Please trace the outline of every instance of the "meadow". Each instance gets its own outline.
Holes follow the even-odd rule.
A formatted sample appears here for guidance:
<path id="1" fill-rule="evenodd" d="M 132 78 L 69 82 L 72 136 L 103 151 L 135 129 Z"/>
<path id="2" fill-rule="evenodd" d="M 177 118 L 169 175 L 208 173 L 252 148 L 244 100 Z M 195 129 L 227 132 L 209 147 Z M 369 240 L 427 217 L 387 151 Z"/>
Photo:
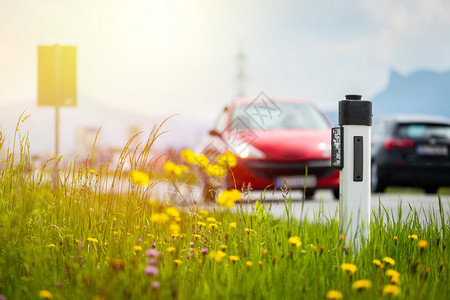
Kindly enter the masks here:
<path id="1" fill-rule="evenodd" d="M 358 250 L 346 244 L 337 219 L 320 216 L 313 222 L 307 222 L 300 212 L 291 210 L 288 186 L 283 193 L 286 215 L 276 220 L 270 212 L 270 203 L 261 198 L 249 210 L 240 205 L 246 197 L 246 191 L 234 189 L 217 193 L 215 203 L 206 203 L 200 199 L 193 203 L 174 201 L 169 197 L 155 199 L 150 196 L 157 183 L 151 176 L 155 158 L 150 158 L 149 151 L 160 133 L 160 128 L 155 128 L 145 143 L 135 148 L 125 145 L 118 164 L 113 170 L 108 164 L 93 167 L 93 157 L 71 165 L 68 170 L 60 170 L 56 182 L 52 177 L 58 168 L 58 158 L 37 169 L 31 169 L 26 136 L 17 131 L 13 134 L 14 146 L 6 151 L 6 158 L 1 163 L 0 186 L 0 299 L 278 299 L 448 299 L 450 295 L 449 260 L 449 216 L 440 211 L 421 222 L 417 211 L 398 212 L 407 215 L 406 221 L 395 222 L 390 212 L 374 211 L 369 240 L 364 240 Z M 181 163 L 166 163 L 167 181 L 177 190 L 186 179 L 201 174 L 213 178 L 221 178 L 232 167 L 234 157 L 229 153 L 222 154 L 213 162 L 187 149 L 182 154 Z M 129 162 L 131 169 L 124 169 L 125 162 Z"/>

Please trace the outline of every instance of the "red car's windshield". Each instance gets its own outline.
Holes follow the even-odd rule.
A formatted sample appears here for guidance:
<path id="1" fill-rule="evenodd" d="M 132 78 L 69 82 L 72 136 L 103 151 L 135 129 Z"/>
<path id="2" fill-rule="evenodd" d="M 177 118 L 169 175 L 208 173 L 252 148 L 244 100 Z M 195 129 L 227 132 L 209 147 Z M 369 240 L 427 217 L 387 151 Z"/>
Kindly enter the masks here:
<path id="1" fill-rule="evenodd" d="M 251 129 L 261 129 L 265 130 L 278 129 L 325 129 L 329 128 L 329 124 L 326 120 L 323 115 L 318 112 L 315 108 L 310 105 L 304 103 L 286 102 L 276 103 L 277 107 L 277 112 L 272 114 L 269 111 L 250 109 L 248 105 L 239 105 L 235 107 L 232 116 L 232 130 L 239 130 L 244 128 Z M 233 123 L 240 127 L 238 128 L 233 128 Z"/>

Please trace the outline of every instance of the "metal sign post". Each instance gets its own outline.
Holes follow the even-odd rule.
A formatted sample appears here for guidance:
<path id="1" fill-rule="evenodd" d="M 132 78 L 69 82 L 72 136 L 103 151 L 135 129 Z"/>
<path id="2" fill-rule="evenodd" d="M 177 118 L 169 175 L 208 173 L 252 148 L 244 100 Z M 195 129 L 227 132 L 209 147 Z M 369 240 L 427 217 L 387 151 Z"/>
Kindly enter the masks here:
<path id="1" fill-rule="evenodd" d="M 346 99 L 339 102 L 339 127 L 332 128 L 332 166 L 340 170 L 340 232 L 346 236 L 346 243 L 355 245 L 355 248 L 359 248 L 362 239 L 368 239 L 370 230 L 370 210 L 371 150 L 372 101 L 362 100 L 360 95 L 346 95 Z"/>
<path id="2" fill-rule="evenodd" d="M 38 46 L 38 106 L 55 106 L 55 156 L 59 156 L 59 111 L 61 106 L 76 106 L 77 99 L 76 70 L 76 46 L 61 46 L 56 44 L 51 46 Z"/>

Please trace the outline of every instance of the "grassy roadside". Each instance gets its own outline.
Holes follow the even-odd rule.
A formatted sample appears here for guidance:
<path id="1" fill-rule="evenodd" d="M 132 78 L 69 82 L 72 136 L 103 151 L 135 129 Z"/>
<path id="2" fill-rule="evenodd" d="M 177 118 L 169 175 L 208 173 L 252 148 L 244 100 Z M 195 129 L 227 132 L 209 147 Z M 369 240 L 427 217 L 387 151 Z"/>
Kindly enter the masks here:
<path id="1" fill-rule="evenodd" d="M 0 294 L 3 299 L 289 299 L 322 299 L 326 298 L 373 299 L 396 297 L 400 299 L 445 299 L 450 296 L 449 275 L 449 216 L 441 212 L 421 223 L 417 211 L 398 212 L 407 215 L 406 222 L 381 221 L 382 210 L 374 213 L 369 241 L 364 241 L 359 252 L 345 245 L 339 231 L 339 220 L 322 218 L 309 222 L 292 218 L 288 195 L 286 201 L 286 216 L 281 219 L 274 219 L 267 203 L 256 203 L 253 211 L 246 211 L 232 201 L 218 199 L 224 206 L 210 205 L 206 209 L 192 205 L 181 208 L 149 197 L 152 175 L 140 170 L 151 170 L 151 163 L 143 153 L 124 147 L 122 161 L 129 160 L 136 173 L 127 173 L 117 167 L 113 186 L 104 190 L 104 181 L 108 173 L 108 165 L 94 171 L 88 164 L 71 169 L 71 176 L 63 177 L 58 186 L 28 168 L 28 155 L 25 146 L 2 162 L 0 185 Z M 143 148 L 148 149 L 159 134 L 156 130 Z M 120 184 L 121 180 L 128 180 L 131 188 L 123 191 Z M 228 207 L 234 205 L 238 207 L 233 213 Z"/>

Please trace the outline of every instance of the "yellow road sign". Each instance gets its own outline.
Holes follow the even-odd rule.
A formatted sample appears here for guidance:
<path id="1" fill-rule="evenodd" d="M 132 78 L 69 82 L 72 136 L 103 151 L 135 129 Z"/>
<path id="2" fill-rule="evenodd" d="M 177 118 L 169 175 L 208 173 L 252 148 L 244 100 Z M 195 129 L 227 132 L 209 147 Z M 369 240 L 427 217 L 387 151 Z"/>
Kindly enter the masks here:
<path id="1" fill-rule="evenodd" d="M 75 106 L 77 101 L 76 63 L 76 46 L 64 46 L 55 45 L 51 46 L 38 46 L 38 106 Z"/>

